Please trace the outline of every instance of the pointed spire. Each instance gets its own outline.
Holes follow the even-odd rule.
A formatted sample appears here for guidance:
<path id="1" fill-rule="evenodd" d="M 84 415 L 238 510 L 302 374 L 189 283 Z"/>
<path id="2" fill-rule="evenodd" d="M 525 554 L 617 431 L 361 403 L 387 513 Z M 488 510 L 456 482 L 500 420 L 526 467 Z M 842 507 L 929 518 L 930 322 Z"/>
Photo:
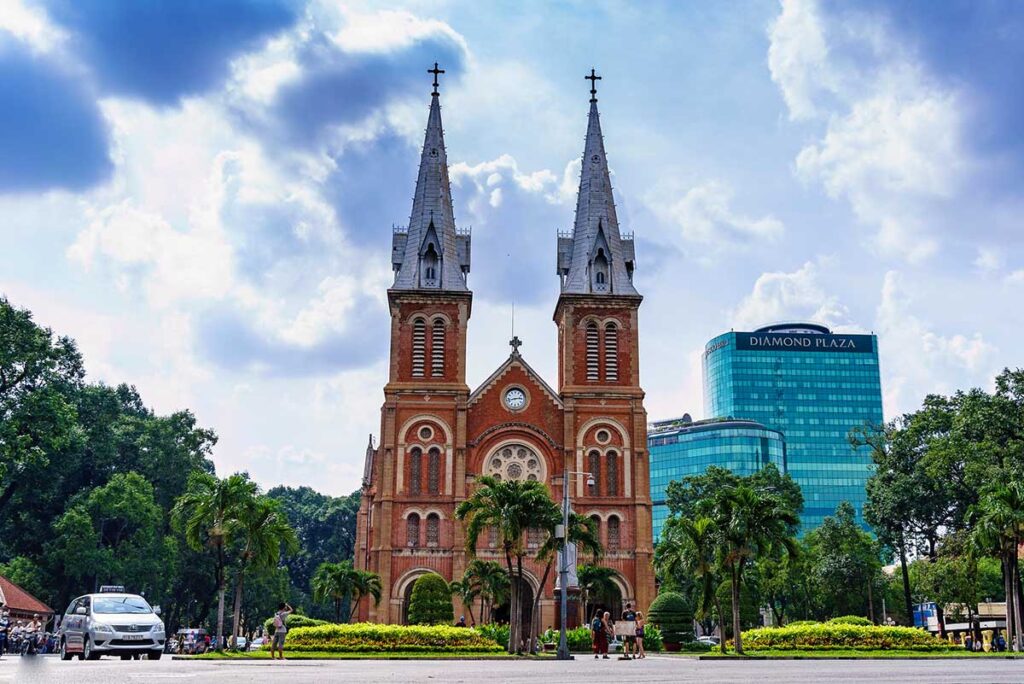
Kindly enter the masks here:
<path id="1" fill-rule="evenodd" d="M 393 266 L 396 274 L 393 289 L 425 289 L 455 291 L 468 291 L 466 280 L 470 265 L 470 237 L 468 231 L 460 233 L 455 227 L 439 99 L 437 76 L 445 71 L 435 66 L 429 71 L 434 77 L 428 121 L 410 218 L 406 230 L 396 229 L 393 238 Z"/>
<path id="2" fill-rule="evenodd" d="M 632 236 L 620 236 L 597 105 L 595 84 L 600 78 L 593 69 L 586 78 L 591 81 L 590 109 L 573 232 L 568 235 L 560 234 L 558 242 L 558 272 L 562 279 L 562 292 L 568 294 L 596 294 L 639 295 L 633 285 L 634 250 Z"/>

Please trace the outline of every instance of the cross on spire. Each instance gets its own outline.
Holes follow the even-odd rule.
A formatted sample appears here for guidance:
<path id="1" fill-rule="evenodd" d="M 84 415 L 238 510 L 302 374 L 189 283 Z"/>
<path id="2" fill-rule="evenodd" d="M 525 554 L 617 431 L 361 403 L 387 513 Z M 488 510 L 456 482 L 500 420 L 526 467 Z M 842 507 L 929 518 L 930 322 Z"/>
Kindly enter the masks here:
<path id="1" fill-rule="evenodd" d="M 445 73 L 445 70 L 438 68 L 438 63 L 435 61 L 433 69 L 427 70 L 427 73 L 433 74 L 434 78 L 433 83 L 433 90 L 432 95 L 439 95 L 438 88 L 439 84 L 438 79 L 438 75 Z"/>
<path id="2" fill-rule="evenodd" d="M 591 87 L 590 91 L 591 95 L 591 99 L 590 102 L 597 102 L 596 93 L 596 81 L 602 79 L 602 77 L 597 75 L 595 69 L 592 67 L 590 75 L 585 76 L 585 80 L 591 80 Z"/>

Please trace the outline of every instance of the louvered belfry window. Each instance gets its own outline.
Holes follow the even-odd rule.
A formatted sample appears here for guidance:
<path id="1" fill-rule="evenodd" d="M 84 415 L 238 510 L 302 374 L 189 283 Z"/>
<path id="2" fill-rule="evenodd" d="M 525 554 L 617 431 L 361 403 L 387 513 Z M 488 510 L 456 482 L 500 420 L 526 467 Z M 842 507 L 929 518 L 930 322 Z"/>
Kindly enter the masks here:
<path id="1" fill-rule="evenodd" d="M 416 319 L 413 325 L 412 350 L 412 377 L 424 377 L 425 371 L 426 324 L 423 319 Z"/>
<path id="2" fill-rule="evenodd" d="M 618 327 L 613 323 L 608 323 L 605 328 L 605 381 L 614 382 L 618 380 Z"/>
<path id="3" fill-rule="evenodd" d="M 606 479 L 607 483 L 606 487 L 608 496 L 618 496 L 618 454 L 614 451 L 609 451 L 606 455 Z"/>
<path id="4" fill-rule="evenodd" d="M 427 516 L 426 523 L 426 543 L 428 547 L 435 547 L 439 545 L 440 528 L 440 521 L 439 517 L 436 513 L 432 513 Z"/>
<path id="5" fill-rule="evenodd" d="M 588 456 L 588 469 L 594 480 L 594 484 L 590 489 L 589 493 L 593 496 L 600 496 L 600 490 L 601 481 L 600 474 L 600 456 L 599 452 L 595 450 L 590 452 Z"/>
<path id="6" fill-rule="evenodd" d="M 440 466 L 440 450 L 435 447 L 429 451 L 428 460 L 428 492 L 433 495 L 439 494 Z"/>
<path id="7" fill-rule="evenodd" d="M 437 318 L 432 323 L 431 373 L 431 377 L 442 377 L 444 374 L 445 356 L 445 327 L 443 319 Z"/>
<path id="8" fill-rule="evenodd" d="M 593 321 L 587 324 L 586 333 L 586 356 L 587 380 L 595 382 L 599 380 L 599 332 L 597 324 Z"/>
<path id="9" fill-rule="evenodd" d="M 410 474 L 408 490 L 410 494 L 420 494 L 421 490 L 422 476 L 422 451 L 418 448 L 413 448 L 410 453 Z"/>
<path id="10" fill-rule="evenodd" d="M 419 515 L 415 513 L 410 513 L 407 519 L 407 547 L 416 547 L 419 545 L 420 519 Z"/>

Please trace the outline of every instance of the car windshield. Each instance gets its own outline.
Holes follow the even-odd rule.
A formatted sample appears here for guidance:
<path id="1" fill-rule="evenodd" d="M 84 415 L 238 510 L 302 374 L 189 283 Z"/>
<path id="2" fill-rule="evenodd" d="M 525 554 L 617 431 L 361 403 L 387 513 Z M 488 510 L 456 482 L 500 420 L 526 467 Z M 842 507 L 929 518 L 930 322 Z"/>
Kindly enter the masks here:
<path id="1" fill-rule="evenodd" d="M 149 614 L 153 612 L 148 604 L 143 598 L 134 596 L 129 596 L 125 597 L 115 597 L 93 598 L 93 612 L 103 614 Z"/>

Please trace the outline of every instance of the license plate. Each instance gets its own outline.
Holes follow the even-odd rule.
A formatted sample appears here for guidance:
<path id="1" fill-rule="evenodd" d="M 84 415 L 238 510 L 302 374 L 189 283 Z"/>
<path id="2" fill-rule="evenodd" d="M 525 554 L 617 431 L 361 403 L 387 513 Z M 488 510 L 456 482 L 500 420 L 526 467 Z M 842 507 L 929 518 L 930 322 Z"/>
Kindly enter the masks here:
<path id="1" fill-rule="evenodd" d="M 144 635 L 138 634 L 125 634 L 120 637 L 124 640 L 143 640 Z"/>

